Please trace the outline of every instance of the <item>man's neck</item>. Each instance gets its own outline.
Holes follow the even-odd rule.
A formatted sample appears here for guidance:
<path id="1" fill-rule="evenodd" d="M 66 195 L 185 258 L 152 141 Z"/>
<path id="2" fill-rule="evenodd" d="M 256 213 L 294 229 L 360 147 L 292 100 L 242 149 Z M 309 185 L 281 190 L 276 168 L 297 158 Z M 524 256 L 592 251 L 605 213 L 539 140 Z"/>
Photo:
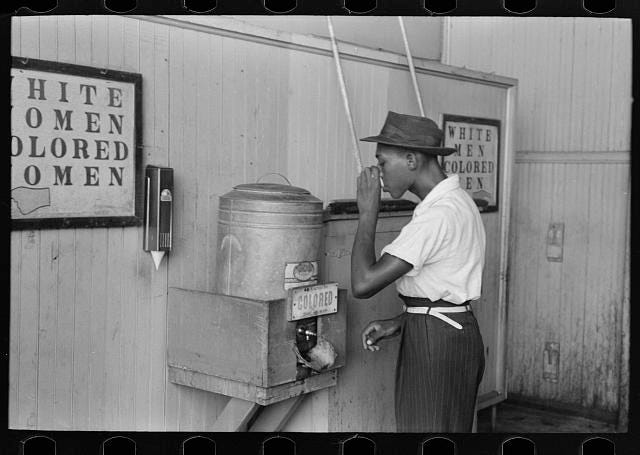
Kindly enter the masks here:
<path id="1" fill-rule="evenodd" d="M 422 200 L 429 194 L 434 187 L 448 177 L 446 175 L 442 170 L 436 159 L 426 161 L 418 174 L 415 182 L 409 189 L 409 191 L 418 196 Z"/>

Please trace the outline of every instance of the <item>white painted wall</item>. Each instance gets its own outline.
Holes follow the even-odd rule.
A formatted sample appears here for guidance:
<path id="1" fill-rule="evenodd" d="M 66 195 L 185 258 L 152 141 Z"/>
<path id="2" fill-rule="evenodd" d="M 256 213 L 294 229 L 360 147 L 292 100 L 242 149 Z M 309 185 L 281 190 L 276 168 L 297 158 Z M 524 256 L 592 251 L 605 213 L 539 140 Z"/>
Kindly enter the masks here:
<path id="1" fill-rule="evenodd" d="M 279 171 L 326 202 L 338 198 L 355 198 L 356 167 L 329 43 L 326 39 L 290 34 L 280 42 L 278 32 L 260 33 L 255 27 L 220 17 L 217 23 L 227 30 L 189 27 L 158 17 L 138 18 L 115 16 L 14 17 L 11 42 L 13 55 L 139 73 L 143 76 L 143 166 L 149 164 L 174 167 L 174 247 L 156 271 L 150 255 L 142 250 L 141 227 L 13 231 L 11 237 L 11 296 L 9 426 L 18 429 L 156 431 L 208 431 L 226 404 L 229 398 L 168 382 L 166 364 L 167 290 L 169 286 L 212 291 L 217 247 L 217 200 L 235 184 L 254 181 L 266 173 Z M 357 132 L 360 137 L 378 132 L 389 109 L 416 114 L 418 110 L 404 56 L 342 44 L 344 70 Z M 452 68 L 418 62 L 418 77 L 428 115 L 435 119 L 456 105 L 461 114 L 506 119 L 506 91 L 515 81 Z M 298 429 L 326 429 L 326 391 L 303 404 L 294 423 Z M 497 287 L 501 220 L 497 212 L 484 215 L 489 235 L 487 254 L 494 268 L 487 270 L 491 287 Z M 499 316 L 495 297 L 477 316 L 488 327 L 487 340 L 497 346 L 492 326 Z M 373 144 L 361 144 L 363 165 L 374 164 Z M 492 390 L 501 379 L 497 366 L 493 367 L 483 391 Z M 369 417 L 366 429 L 379 432 L 381 422 Z"/>
<path id="2" fill-rule="evenodd" d="M 405 54 L 405 49 L 397 16 L 333 16 L 332 21 L 336 38 L 339 42 L 347 42 L 355 45 Z M 442 29 L 443 19 L 439 17 L 428 17 L 408 16 L 403 19 L 411 52 L 414 57 L 435 60 L 440 60 L 442 47 Z M 326 38 L 330 36 L 326 16 L 243 16 L 226 16 L 249 24 L 283 32 L 317 36 Z M 213 26 L 215 22 L 215 16 L 173 16 L 173 17 Z"/>
<path id="3" fill-rule="evenodd" d="M 617 417 L 622 430 L 625 426 L 628 386 L 628 288 L 624 278 L 628 276 L 631 106 L 631 21 L 623 19 L 595 18 L 459 18 L 447 19 L 443 55 L 444 61 L 453 65 L 515 77 L 519 80 L 515 138 L 517 156 L 513 184 L 511 269 L 509 281 L 508 391 L 512 394 L 547 403 L 565 404 Z M 565 222 L 564 260 L 560 264 L 546 259 L 546 237 L 549 222 Z M 560 342 L 560 368 L 558 383 L 542 380 L 544 342 Z"/>

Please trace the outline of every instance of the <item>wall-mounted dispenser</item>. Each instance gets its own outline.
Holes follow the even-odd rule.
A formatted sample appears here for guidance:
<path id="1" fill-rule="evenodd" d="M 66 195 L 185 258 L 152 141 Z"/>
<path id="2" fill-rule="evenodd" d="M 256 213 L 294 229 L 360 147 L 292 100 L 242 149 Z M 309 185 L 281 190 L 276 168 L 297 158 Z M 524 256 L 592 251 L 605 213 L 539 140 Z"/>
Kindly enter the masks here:
<path id="1" fill-rule="evenodd" d="M 170 251 L 172 246 L 172 220 L 173 198 L 173 169 L 171 168 L 148 165 L 145 170 L 145 204 L 143 249 L 151 253 L 157 270 L 166 251 Z"/>

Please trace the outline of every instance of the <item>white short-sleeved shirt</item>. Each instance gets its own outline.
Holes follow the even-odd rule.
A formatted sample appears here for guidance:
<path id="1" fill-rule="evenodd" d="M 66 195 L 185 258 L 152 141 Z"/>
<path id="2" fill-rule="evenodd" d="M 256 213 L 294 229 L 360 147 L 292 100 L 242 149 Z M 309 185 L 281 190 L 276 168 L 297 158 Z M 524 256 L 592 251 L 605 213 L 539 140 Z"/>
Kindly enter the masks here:
<path id="1" fill-rule="evenodd" d="M 433 301 L 441 299 L 456 304 L 461 304 L 469 300 L 477 300 L 480 296 L 485 253 L 486 236 L 480 213 L 471 197 L 460 187 L 458 174 L 453 174 L 436 185 L 419 204 L 415 207 L 411 221 L 403 228 L 397 238 L 391 243 L 384 247 L 381 254 L 389 254 L 399 258 L 413 265 L 413 269 L 395 281 L 399 293 L 406 296 L 427 298 Z"/>

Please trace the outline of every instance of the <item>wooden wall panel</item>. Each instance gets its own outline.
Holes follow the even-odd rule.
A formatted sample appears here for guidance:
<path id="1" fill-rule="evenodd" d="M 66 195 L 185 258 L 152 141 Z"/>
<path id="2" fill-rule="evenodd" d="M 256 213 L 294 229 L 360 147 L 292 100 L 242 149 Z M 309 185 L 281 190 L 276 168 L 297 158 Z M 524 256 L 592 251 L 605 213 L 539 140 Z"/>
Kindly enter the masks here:
<path id="1" fill-rule="evenodd" d="M 21 284 L 23 288 L 21 295 L 25 304 L 21 310 L 21 341 L 27 348 L 20 351 L 21 371 L 21 382 L 19 389 L 22 400 L 23 416 L 29 426 L 37 426 L 38 393 L 39 389 L 38 384 L 39 376 L 32 376 L 29 370 L 37 371 L 39 366 L 40 344 L 40 332 L 39 328 L 41 299 L 42 295 L 39 290 L 41 266 L 40 249 L 41 236 L 34 232 L 26 232 L 23 237 L 23 261 L 28 266 L 23 268 Z M 43 351 L 46 353 L 47 347 L 43 345 Z M 45 400 L 50 397 L 42 396 Z"/>
<path id="2" fill-rule="evenodd" d="M 18 342 L 18 349 L 13 351 L 17 357 L 18 368 L 15 372 L 17 379 L 14 398 L 17 403 L 17 418 L 26 428 L 33 428 L 37 426 L 37 376 L 33 374 L 38 368 L 38 330 L 40 294 L 38 290 L 40 261 L 39 257 L 40 243 L 40 232 L 36 231 L 12 232 L 12 240 L 16 241 L 21 262 L 18 280 L 12 288 L 16 290 L 12 295 L 19 295 L 21 303 L 19 308 L 11 307 L 14 311 L 10 317 L 18 320 L 17 337 L 13 339 Z M 26 33 L 21 27 L 19 53 L 31 53 L 39 57 L 39 33 Z"/>
<path id="3" fill-rule="evenodd" d="M 17 56 L 21 54 L 21 22 L 13 20 L 11 24 L 11 44 L 10 42 L 11 50 L 11 55 Z"/>
<path id="4" fill-rule="evenodd" d="M 55 351 L 56 355 L 55 372 L 53 377 L 54 385 L 54 420 L 58 429 L 72 429 L 73 364 L 74 360 L 73 342 L 75 323 L 74 311 L 75 299 L 74 287 L 64 284 L 65 280 L 75 277 L 76 270 L 75 253 L 75 230 L 58 231 L 59 238 L 57 252 L 58 276 L 57 283 L 57 314 Z"/>
<path id="5" fill-rule="evenodd" d="M 213 275 L 210 258 L 215 258 L 216 222 L 217 198 L 212 187 L 220 181 L 220 149 L 223 115 L 221 103 L 223 84 L 221 77 L 222 71 L 222 40 L 216 41 L 211 36 L 187 30 L 170 28 L 168 54 L 169 102 L 168 119 L 169 143 L 168 164 L 174 168 L 174 186 L 176 199 L 174 225 L 174 249 L 167 263 L 170 285 L 203 289 L 209 289 Z M 167 383 L 165 416 L 166 428 L 181 431 L 194 431 L 208 429 L 228 399 L 221 396 Z"/>
<path id="6" fill-rule="evenodd" d="M 401 33 L 396 16 L 372 16 L 360 17 L 352 15 L 350 16 L 332 16 L 335 37 L 342 41 L 377 49 L 383 49 L 403 55 L 405 51 Z M 403 19 L 408 39 L 411 44 L 411 51 L 414 56 L 434 60 L 439 60 L 441 52 L 442 29 L 442 17 L 407 16 Z M 285 17 L 271 16 L 229 16 L 235 19 L 257 26 L 277 30 L 281 33 L 293 33 L 307 35 L 321 36 L 329 38 L 329 31 L 325 16 L 304 16 L 292 15 Z M 200 15 L 189 18 L 189 20 L 204 24 L 216 25 L 209 17 Z"/>
<path id="7" fill-rule="evenodd" d="M 509 391 L 517 394 L 614 413 L 618 407 L 618 386 L 621 354 L 622 308 L 624 285 L 626 214 L 630 167 L 626 163 L 590 164 L 586 159 L 584 163 L 520 163 L 517 167 L 518 188 L 514 202 L 517 208 L 511 271 L 511 290 L 509 305 Z M 565 222 L 563 262 L 549 262 L 546 257 L 546 234 L 550 222 Z M 560 365 L 558 382 L 545 381 L 542 377 L 545 342 L 560 343 Z"/>
<path id="8" fill-rule="evenodd" d="M 587 273 L 584 281 L 586 289 L 586 313 L 589 317 L 585 321 L 583 388 L 583 406 L 590 408 L 603 408 L 608 411 L 616 412 L 618 405 L 620 358 L 621 303 L 623 299 L 623 274 L 626 224 L 619 221 L 625 219 L 626 211 L 624 194 L 627 188 L 628 176 L 626 166 L 620 165 L 611 165 L 604 173 L 601 166 L 594 166 L 590 169 L 589 194 L 589 233 Z"/>
<path id="9" fill-rule="evenodd" d="M 165 429 L 165 397 L 167 380 L 166 357 L 166 319 L 167 297 L 166 292 L 168 281 L 168 260 L 161 265 L 160 273 L 151 273 L 151 305 L 150 323 L 153 336 L 149 337 L 150 341 L 150 356 L 149 429 L 158 428 Z M 148 53 L 153 56 L 153 60 L 148 62 L 153 68 L 146 69 L 144 60 L 141 61 L 141 73 L 153 74 L 153 105 L 144 111 L 153 111 L 153 154 L 154 162 L 162 166 L 169 166 L 170 154 L 168 147 L 169 124 L 168 120 L 169 104 L 168 40 L 169 36 L 169 27 L 155 23 L 150 29 L 150 36 L 154 38 Z M 148 260 L 150 254 L 144 253 Z M 145 49 L 141 49 L 141 53 L 145 54 Z"/>
<path id="10" fill-rule="evenodd" d="M 142 232 L 135 228 L 102 228 L 22 231 L 12 233 L 12 257 L 16 259 L 12 276 L 12 349 L 11 390 L 12 428 L 72 429 L 97 429 L 102 430 L 163 428 L 165 375 L 163 338 L 165 334 L 164 309 L 166 302 L 166 271 L 151 281 L 152 260 L 141 249 Z M 139 72 L 138 22 L 116 17 L 68 17 L 15 18 L 13 55 Z M 154 128 L 147 127 L 145 141 L 158 142 Z M 152 102 L 146 107 L 151 112 L 158 109 Z M 159 109 L 160 115 L 168 109 Z"/>
<path id="11" fill-rule="evenodd" d="M 57 296 L 58 266 L 57 262 L 58 238 L 56 230 L 41 231 L 38 271 L 39 269 L 39 281 L 35 291 L 39 292 L 38 301 L 39 302 L 37 328 L 38 361 L 37 392 L 38 401 L 37 408 L 37 427 L 54 419 L 54 381 L 50 380 L 54 377 L 56 357 L 56 309 L 58 302 Z"/>
<path id="12" fill-rule="evenodd" d="M 130 368 L 131 364 L 136 366 L 141 359 L 138 354 L 138 347 L 141 342 L 137 329 L 139 312 L 138 288 L 141 282 L 148 286 L 148 271 L 153 267 L 149 262 L 148 255 L 140 251 L 142 243 L 142 232 L 135 228 L 123 228 L 122 247 L 123 252 L 138 252 L 134 254 L 125 254 L 124 261 L 120 266 L 121 272 L 122 301 L 120 314 L 121 330 L 119 353 L 120 362 L 118 372 L 120 376 L 117 400 L 118 408 L 117 428 L 140 428 L 135 399 L 132 395 L 136 389 L 136 381 L 140 374 L 139 368 Z M 110 18 L 110 34 L 122 33 L 122 58 L 118 59 L 116 50 L 110 56 L 110 62 L 121 65 L 118 69 L 124 71 L 137 72 L 140 66 L 141 50 L 139 43 L 140 28 L 137 21 L 130 21 L 119 18 Z M 143 157 L 146 151 L 143 147 Z M 116 37 L 111 39 L 119 41 Z"/>
<path id="13" fill-rule="evenodd" d="M 573 18 L 475 18 L 452 18 L 447 29 L 450 45 L 445 53 L 448 64 L 514 77 L 519 80 L 518 92 L 516 150 L 573 151 L 629 150 L 630 144 L 631 69 L 631 21 L 623 19 Z"/>
<path id="14" fill-rule="evenodd" d="M 239 183 L 282 180 L 268 173 L 280 173 L 325 201 L 355 197 L 356 167 L 351 148 L 351 140 L 331 55 L 180 28 L 158 22 L 115 16 L 14 17 L 12 50 L 15 55 L 139 73 L 143 76 L 143 123 L 142 164 L 167 165 L 175 168 L 174 247 L 156 270 L 149 254 L 142 250 L 142 230 L 138 227 L 18 231 L 12 233 L 10 427 L 15 428 L 150 431 L 204 431 L 211 428 L 229 398 L 168 383 L 165 358 L 167 286 L 213 291 L 217 237 L 217 198 Z M 407 69 L 346 59 L 342 60 L 358 137 L 378 133 L 388 109 L 417 113 Z M 504 118 L 504 88 L 443 80 L 419 73 L 426 109 L 436 120 L 441 112 Z M 299 412 L 314 412 L 313 418 L 300 414 L 290 428 L 320 425 L 316 413 L 327 415 L 327 392 L 322 392 L 302 406 Z M 361 143 L 363 165 L 374 165 L 374 145 Z M 486 215 L 492 245 L 498 240 L 497 215 Z M 467 105 L 466 96 L 477 106 L 463 111 L 449 111 L 449 107 Z M 479 319 L 491 320 L 493 313 L 478 311 Z M 490 249 L 491 262 L 497 264 L 497 249 Z"/>
<path id="15" fill-rule="evenodd" d="M 330 427 L 329 412 L 329 389 L 323 389 L 303 397 L 301 402 L 293 414 L 282 428 L 282 432 L 327 432 L 331 431 Z"/>
<path id="16" fill-rule="evenodd" d="M 448 63 L 484 71 L 491 71 L 518 79 L 517 133 L 516 137 L 517 163 L 513 181 L 514 197 L 511 214 L 513 247 L 510 255 L 508 363 L 509 391 L 522 397 L 576 406 L 614 415 L 621 408 L 619 384 L 626 384 L 625 369 L 618 360 L 626 348 L 621 337 L 625 308 L 623 275 L 628 242 L 624 233 L 629 219 L 625 209 L 628 205 L 631 87 L 631 25 L 629 20 L 584 18 L 453 18 L 448 23 L 449 44 L 444 53 Z M 546 234 L 550 222 L 565 222 L 564 261 L 559 263 L 546 260 Z M 558 383 L 543 380 L 542 371 L 545 342 L 560 342 L 560 369 Z M 508 46 L 497 45 L 505 42 L 513 43 Z"/>
<path id="17" fill-rule="evenodd" d="M 584 198 L 585 190 L 588 186 L 588 166 L 573 166 L 565 165 L 566 186 L 565 193 L 567 202 L 564 215 L 565 223 L 565 251 L 569 252 L 563 262 L 563 273 L 567 280 L 563 285 L 562 300 L 564 304 L 561 314 L 565 337 L 560 347 L 562 361 L 560 374 L 566 379 L 565 383 L 567 388 L 564 394 L 558 394 L 560 399 L 565 394 L 564 400 L 576 402 L 581 401 L 582 383 L 582 347 L 584 343 L 585 308 L 584 303 L 586 296 L 586 291 L 582 280 L 586 274 L 587 252 L 586 247 L 588 240 L 588 221 L 585 210 L 586 206 Z M 570 347 L 568 353 L 563 353 L 563 345 Z"/>
<path id="18" fill-rule="evenodd" d="M 120 424 L 120 402 L 119 398 L 120 380 L 125 364 L 121 364 L 122 320 L 123 290 L 122 285 L 124 278 L 122 268 L 118 265 L 126 262 L 124 244 L 124 236 L 125 228 L 113 228 L 107 230 L 107 263 L 105 280 L 106 299 L 108 303 L 105 308 L 105 380 L 104 384 L 105 406 L 104 427 L 116 429 Z M 107 67 L 122 69 L 124 56 L 123 49 L 123 21 L 113 17 L 106 16 L 106 49 Z"/>

